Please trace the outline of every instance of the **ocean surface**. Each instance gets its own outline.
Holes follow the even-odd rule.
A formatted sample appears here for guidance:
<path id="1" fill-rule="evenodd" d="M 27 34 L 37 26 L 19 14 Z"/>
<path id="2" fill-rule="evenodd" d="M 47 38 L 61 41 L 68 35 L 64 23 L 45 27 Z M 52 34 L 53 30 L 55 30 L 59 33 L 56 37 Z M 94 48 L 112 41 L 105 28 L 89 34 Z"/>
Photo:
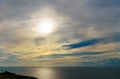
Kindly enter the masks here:
<path id="1" fill-rule="evenodd" d="M 7 71 L 8 71 L 22 75 L 37 77 L 39 79 L 120 79 L 120 67 L 63 67 L 47 68 L 31 67 L 0 67 L 0 72 Z"/>

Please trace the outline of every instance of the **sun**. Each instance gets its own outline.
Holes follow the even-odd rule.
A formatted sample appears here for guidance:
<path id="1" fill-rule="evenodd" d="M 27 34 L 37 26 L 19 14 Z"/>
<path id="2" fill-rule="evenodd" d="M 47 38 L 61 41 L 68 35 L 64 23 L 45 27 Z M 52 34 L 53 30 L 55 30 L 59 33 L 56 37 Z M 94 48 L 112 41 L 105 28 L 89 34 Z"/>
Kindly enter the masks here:
<path id="1" fill-rule="evenodd" d="M 39 31 L 43 34 L 48 34 L 52 32 L 54 28 L 55 23 L 53 19 L 48 17 L 45 17 L 41 19 L 39 23 Z"/>

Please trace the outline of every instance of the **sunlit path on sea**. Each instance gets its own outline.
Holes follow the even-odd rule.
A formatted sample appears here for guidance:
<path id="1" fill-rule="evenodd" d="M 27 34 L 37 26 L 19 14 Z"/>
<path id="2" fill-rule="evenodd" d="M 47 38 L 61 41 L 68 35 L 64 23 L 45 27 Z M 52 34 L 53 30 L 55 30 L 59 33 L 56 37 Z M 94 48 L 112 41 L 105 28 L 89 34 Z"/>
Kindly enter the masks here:
<path id="1" fill-rule="evenodd" d="M 36 69 L 34 73 L 32 73 L 38 77 L 38 78 L 43 79 L 60 79 L 60 73 L 53 68 L 39 68 L 41 69 Z"/>

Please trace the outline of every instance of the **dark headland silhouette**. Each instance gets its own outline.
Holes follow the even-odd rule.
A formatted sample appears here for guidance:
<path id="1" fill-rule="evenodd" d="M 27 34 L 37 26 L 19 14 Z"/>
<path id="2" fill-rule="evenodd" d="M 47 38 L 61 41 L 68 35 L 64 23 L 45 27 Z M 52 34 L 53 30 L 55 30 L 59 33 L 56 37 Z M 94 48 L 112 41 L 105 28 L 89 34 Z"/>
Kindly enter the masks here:
<path id="1" fill-rule="evenodd" d="M 17 74 L 6 71 L 1 73 L 0 74 L 0 79 L 38 79 L 34 77 L 25 76 L 21 75 L 17 75 Z"/>

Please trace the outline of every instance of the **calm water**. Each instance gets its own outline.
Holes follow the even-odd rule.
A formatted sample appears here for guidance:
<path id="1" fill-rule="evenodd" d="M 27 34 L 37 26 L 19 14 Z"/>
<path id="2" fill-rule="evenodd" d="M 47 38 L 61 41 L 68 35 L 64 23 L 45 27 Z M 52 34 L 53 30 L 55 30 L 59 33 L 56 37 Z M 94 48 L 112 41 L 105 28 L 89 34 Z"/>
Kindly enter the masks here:
<path id="1" fill-rule="evenodd" d="M 69 67 L 53 68 L 41 68 L 35 67 L 37 68 L 33 67 L 0 67 L 0 72 L 7 71 L 5 70 L 12 72 L 23 75 L 38 77 L 36 78 L 40 79 L 120 79 L 120 67 Z"/>

